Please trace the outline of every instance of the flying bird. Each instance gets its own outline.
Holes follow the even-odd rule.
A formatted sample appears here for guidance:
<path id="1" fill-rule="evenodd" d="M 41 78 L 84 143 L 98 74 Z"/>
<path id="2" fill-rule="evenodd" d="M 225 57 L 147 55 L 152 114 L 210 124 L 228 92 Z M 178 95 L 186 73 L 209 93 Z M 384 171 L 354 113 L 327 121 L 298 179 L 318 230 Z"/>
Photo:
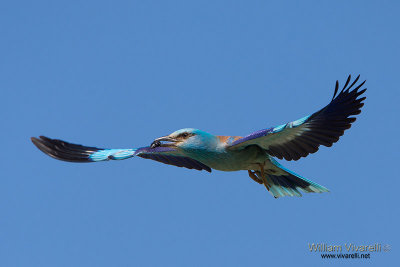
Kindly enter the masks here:
<path id="1" fill-rule="evenodd" d="M 315 193 L 330 192 L 327 188 L 304 178 L 284 167 L 274 159 L 297 160 L 317 151 L 320 145 L 331 147 L 345 132 L 357 118 L 351 117 L 360 113 L 366 97 L 360 97 L 367 89 L 359 89 L 364 85 L 365 81 L 356 86 L 359 76 L 350 84 L 351 78 L 350 74 L 344 86 L 338 95 L 339 84 L 337 80 L 332 101 L 320 110 L 306 117 L 278 126 L 257 131 L 244 137 L 236 136 L 217 136 L 198 129 L 188 128 L 178 130 L 168 135 L 157 138 L 150 146 L 133 149 L 107 149 L 74 144 L 64 141 L 43 136 L 30 138 L 34 145 L 43 152 L 55 159 L 72 162 L 94 162 L 127 159 L 136 156 L 161 162 L 167 164 L 190 169 L 205 170 L 209 172 L 213 169 L 223 171 L 247 171 L 250 178 L 262 185 L 276 198 L 287 196 L 302 196 L 302 193 Z"/>

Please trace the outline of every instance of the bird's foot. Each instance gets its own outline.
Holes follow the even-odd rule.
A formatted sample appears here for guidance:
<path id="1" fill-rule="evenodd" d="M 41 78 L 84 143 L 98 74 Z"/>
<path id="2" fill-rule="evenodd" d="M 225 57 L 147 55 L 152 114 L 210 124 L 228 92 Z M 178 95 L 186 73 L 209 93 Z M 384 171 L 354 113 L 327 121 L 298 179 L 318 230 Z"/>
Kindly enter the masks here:
<path id="1" fill-rule="evenodd" d="M 263 182 L 263 183 L 267 189 L 269 192 L 271 187 L 269 184 L 266 178 L 266 176 L 263 164 L 259 164 L 260 168 L 260 175 Z"/>
<path id="2" fill-rule="evenodd" d="M 255 181 L 256 182 L 260 184 L 263 184 L 263 180 L 258 178 L 255 171 L 248 170 L 249 177 Z"/>

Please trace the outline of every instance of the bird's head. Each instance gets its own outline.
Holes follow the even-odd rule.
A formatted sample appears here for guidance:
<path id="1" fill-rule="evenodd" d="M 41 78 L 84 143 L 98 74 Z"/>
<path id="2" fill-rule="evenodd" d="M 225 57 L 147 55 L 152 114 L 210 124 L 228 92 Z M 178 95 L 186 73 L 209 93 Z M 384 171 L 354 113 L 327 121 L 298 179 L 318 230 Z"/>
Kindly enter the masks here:
<path id="1" fill-rule="evenodd" d="M 214 135 L 208 133 L 197 129 L 189 128 L 184 128 L 186 129 L 181 129 L 174 132 L 166 136 L 155 139 L 151 145 L 152 148 L 159 146 L 168 147 L 174 147 L 179 148 L 184 150 L 188 150 L 205 149 L 210 148 L 215 145 L 216 139 Z"/>

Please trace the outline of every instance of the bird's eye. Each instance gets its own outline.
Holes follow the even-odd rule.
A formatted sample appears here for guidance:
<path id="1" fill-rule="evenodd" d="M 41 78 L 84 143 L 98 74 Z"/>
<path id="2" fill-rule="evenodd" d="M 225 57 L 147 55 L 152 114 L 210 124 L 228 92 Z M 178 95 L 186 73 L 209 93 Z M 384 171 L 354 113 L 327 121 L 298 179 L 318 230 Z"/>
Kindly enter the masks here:
<path id="1" fill-rule="evenodd" d="M 194 133 L 184 132 L 182 133 L 180 133 L 177 137 L 177 138 L 184 139 L 188 138 L 188 137 L 196 135 Z"/>

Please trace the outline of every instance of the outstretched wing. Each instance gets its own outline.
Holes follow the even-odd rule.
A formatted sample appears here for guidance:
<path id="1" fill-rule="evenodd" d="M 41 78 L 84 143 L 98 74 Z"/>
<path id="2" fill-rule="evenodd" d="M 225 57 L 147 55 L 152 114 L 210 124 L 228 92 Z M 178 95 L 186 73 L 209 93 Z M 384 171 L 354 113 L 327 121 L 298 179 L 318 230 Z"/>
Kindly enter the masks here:
<path id="1" fill-rule="evenodd" d="M 32 137 L 31 139 L 34 145 L 46 154 L 56 159 L 71 162 L 94 162 L 112 160 L 122 160 L 136 156 L 161 162 L 167 164 L 190 169 L 205 170 L 211 173 L 211 169 L 207 166 L 191 158 L 181 155 L 179 151 L 171 147 L 157 147 L 153 148 L 149 147 L 145 147 L 136 149 L 108 149 L 92 147 L 68 143 L 68 142 L 56 139 L 52 139 L 41 135 L 39 138 Z"/>
<path id="2" fill-rule="evenodd" d="M 352 123 L 357 119 L 349 116 L 360 114 L 363 105 L 362 101 L 366 99 L 366 97 L 359 98 L 367 89 L 358 90 L 364 85 L 365 81 L 360 84 L 350 92 L 350 90 L 357 82 L 360 76 L 357 77 L 351 85 L 347 88 L 351 79 L 350 74 L 341 92 L 336 96 L 340 85 L 337 80 L 335 90 L 332 100 L 327 106 L 311 115 L 292 122 L 275 127 L 258 131 L 235 141 L 229 147 L 229 149 L 239 149 L 251 145 L 258 145 L 267 151 L 267 153 L 280 159 L 293 160 L 297 160 L 317 151 L 320 145 L 330 147 L 334 143 L 338 141 L 339 137 L 343 135 L 345 130 L 350 128 Z"/>

